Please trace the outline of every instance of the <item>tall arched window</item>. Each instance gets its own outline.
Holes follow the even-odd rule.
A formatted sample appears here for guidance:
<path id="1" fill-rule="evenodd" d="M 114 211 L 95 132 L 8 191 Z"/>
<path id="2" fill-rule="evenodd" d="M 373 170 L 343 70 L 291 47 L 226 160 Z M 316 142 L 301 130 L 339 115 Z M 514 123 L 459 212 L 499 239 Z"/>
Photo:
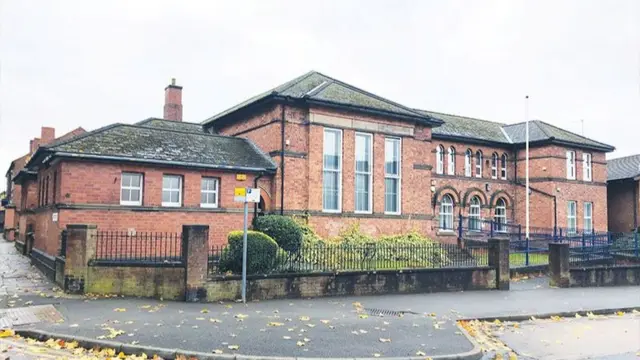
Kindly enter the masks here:
<path id="1" fill-rule="evenodd" d="M 506 204 L 505 199 L 501 198 L 497 200 L 496 205 L 494 211 L 494 221 L 496 225 L 496 231 L 501 232 L 506 232 L 506 219 L 507 221 L 506 212 Z"/>
<path id="2" fill-rule="evenodd" d="M 448 149 L 448 175 L 455 175 L 455 149 L 453 146 Z"/>
<path id="3" fill-rule="evenodd" d="M 492 155 L 491 160 L 491 178 L 493 179 L 497 179 L 498 175 L 498 155 L 495 151 Z"/>
<path id="4" fill-rule="evenodd" d="M 437 174 L 443 174 L 444 172 L 444 148 L 441 144 L 437 147 L 436 154 L 436 160 L 437 166 L 436 168 Z"/>
<path id="5" fill-rule="evenodd" d="M 471 149 L 467 149 L 465 153 L 465 161 L 464 166 L 465 176 L 470 177 L 471 177 L 472 173 L 472 162 L 473 154 Z"/>
<path id="6" fill-rule="evenodd" d="M 482 176 L 482 167 L 483 155 L 481 151 L 479 150 L 478 150 L 475 155 L 475 176 L 479 178 L 483 177 Z"/>
<path id="7" fill-rule="evenodd" d="M 440 229 L 443 230 L 453 230 L 453 199 L 449 194 L 445 194 L 442 198 L 439 211 L 439 215 Z"/>
<path id="8" fill-rule="evenodd" d="M 507 178 L 507 162 L 508 158 L 506 153 L 503 153 L 501 157 L 501 179 L 506 180 Z"/>
<path id="9" fill-rule="evenodd" d="M 481 204 L 480 200 L 477 196 L 473 196 L 470 202 L 469 215 L 469 231 L 481 231 Z"/>

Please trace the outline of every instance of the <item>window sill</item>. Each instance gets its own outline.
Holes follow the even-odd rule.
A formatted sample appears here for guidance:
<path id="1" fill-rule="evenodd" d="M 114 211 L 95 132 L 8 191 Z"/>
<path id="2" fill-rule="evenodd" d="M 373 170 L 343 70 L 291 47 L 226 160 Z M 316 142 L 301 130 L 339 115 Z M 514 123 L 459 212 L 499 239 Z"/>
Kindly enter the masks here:
<path id="1" fill-rule="evenodd" d="M 182 207 L 182 204 L 168 203 L 161 203 L 162 207 L 171 207 L 175 208 Z"/>
<path id="2" fill-rule="evenodd" d="M 325 213 L 339 214 L 343 212 L 340 210 L 329 210 L 323 209 L 322 212 Z"/>
<path id="3" fill-rule="evenodd" d="M 120 205 L 125 206 L 142 206 L 142 203 L 136 202 L 120 202 Z"/>
<path id="4" fill-rule="evenodd" d="M 455 231 L 453 230 L 443 230 L 441 229 L 436 232 L 437 237 L 438 236 L 455 236 L 457 235 Z"/>
<path id="5" fill-rule="evenodd" d="M 215 205 L 211 204 L 200 204 L 201 209 L 202 208 L 206 208 L 213 209 L 218 208 L 218 206 L 216 203 Z"/>

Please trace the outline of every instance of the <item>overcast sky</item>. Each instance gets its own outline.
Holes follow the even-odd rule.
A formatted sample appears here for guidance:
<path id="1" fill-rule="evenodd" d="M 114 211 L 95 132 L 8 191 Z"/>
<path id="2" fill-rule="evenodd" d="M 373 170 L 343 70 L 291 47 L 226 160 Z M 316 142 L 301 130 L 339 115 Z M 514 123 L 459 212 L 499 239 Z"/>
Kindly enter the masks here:
<path id="1" fill-rule="evenodd" d="M 530 115 L 581 134 L 581 118 L 585 135 L 617 147 L 611 158 L 640 152 L 640 0 L 592 1 L 469 1 L 276 1 L 158 1 L 60 1 L 0 0 L 0 172 L 3 176 L 11 160 L 27 153 L 30 138 L 39 136 L 41 126 L 55 127 L 57 136 L 82 125 L 88 131 L 115 122 L 132 123 L 148 117 L 162 117 L 163 90 L 173 76 L 183 86 L 184 120 L 198 122 L 251 96 L 313 69 L 405 105 L 511 123 L 524 121 L 524 95 L 531 95 Z"/>

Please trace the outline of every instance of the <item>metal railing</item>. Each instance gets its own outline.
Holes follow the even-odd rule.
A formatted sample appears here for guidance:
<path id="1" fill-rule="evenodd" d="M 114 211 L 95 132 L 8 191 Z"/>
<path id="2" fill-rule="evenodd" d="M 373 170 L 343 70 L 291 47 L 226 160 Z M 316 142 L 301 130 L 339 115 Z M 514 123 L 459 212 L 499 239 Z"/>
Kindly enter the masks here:
<path id="1" fill-rule="evenodd" d="M 572 267 L 591 266 L 603 265 L 610 266 L 621 266 L 633 264 L 640 264 L 640 241 L 638 231 L 626 233 L 607 233 L 606 236 L 602 235 L 596 236 L 583 236 L 570 242 L 569 257 L 569 262 Z"/>
<path id="2" fill-rule="evenodd" d="M 104 262 L 123 263 L 154 264 L 183 264 L 182 236 L 178 233 L 156 232 L 140 232 L 132 233 L 121 231 L 98 231 L 96 234 L 96 250 L 94 258 L 92 260 L 93 263 Z"/>
<path id="3" fill-rule="evenodd" d="M 253 254 L 254 258 L 248 257 L 248 263 L 256 262 L 261 264 L 261 270 L 253 273 L 302 273 L 391 270 L 417 269 L 456 268 L 483 266 L 488 266 L 488 245 L 475 245 L 461 248 L 456 244 L 433 243 L 421 244 L 384 244 L 369 243 L 360 245 L 341 244 L 304 245 L 294 252 L 278 251 L 275 256 L 271 254 Z M 229 273 L 238 273 L 240 256 L 232 253 L 231 247 L 224 245 L 211 247 L 209 253 L 209 274 L 214 275 Z"/>

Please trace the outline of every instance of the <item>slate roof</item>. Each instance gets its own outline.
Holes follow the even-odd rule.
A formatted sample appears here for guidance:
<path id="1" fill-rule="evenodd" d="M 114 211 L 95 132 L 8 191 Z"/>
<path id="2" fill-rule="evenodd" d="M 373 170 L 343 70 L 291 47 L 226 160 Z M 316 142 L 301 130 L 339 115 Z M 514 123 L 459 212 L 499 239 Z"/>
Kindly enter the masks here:
<path id="1" fill-rule="evenodd" d="M 632 155 L 630 156 L 607 160 L 607 170 L 608 176 L 607 180 L 609 181 L 633 178 L 640 176 L 640 155 Z"/>
<path id="2" fill-rule="evenodd" d="M 540 120 L 530 120 L 530 142 L 548 140 L 552 139 L 558 141 L 565 142 L 576 145 L 602 149 L 606 151 L 613 151 L 614 147 L 588 138 L 560 128 Z M 507 125 L 504 128 L 514 143 L 524 143 L 525 139 L 525 122 Z"/>
<path id="3" fill-rule="evenodd" d="M 201 124 L 178 121 L 175 121 L 157 118 L 149 118 L 136 123 L 135 125 L 140 126 L 156 128 L 179 131 L 200 133 L 204 133 L 204 130 Z"/>
<path id="4" fill-rule="evenodd" d="M 443 120 L 445 122 L 441 126 L 433 128 L 432 133 L 435 136 L 445 136 L 456 137 L 489 141 L 495 141 L 507 144 L 510 142 L 501 129 L 505 125 L 497 122 L 462 116 L 417 109 L 416 110 L 426 114 Z"/>
<path id="5" fill-rule="evenodd" d="M 142 162 L 180 166 L 243 170 L 248 171 L 274 171 L 276 166 L 271 159 L 249 140 L 242 138 L 172 130 L 117 123 L 95 130 L 67 141 L 50 146 L 45 146 L 38 150 L 60 156 L 83 158 Z"/>
<path id="6" fill-rule="evenodd" d="M 265 92 L 255 96 L 203 121 L 203 125 L 209 124 L 246 107 L 271 97 L 279 97 L 302 100 L 312 103 L 337 106 L 341 106 L 347 108 L 380 112 L 392 116 L 408 117 L 420 121 L 434 125 L 439 125 L 441 121 L 402 105 L 363 90 L 330 77 L 316 71 L 311 71 L 305 74 Z"/>

